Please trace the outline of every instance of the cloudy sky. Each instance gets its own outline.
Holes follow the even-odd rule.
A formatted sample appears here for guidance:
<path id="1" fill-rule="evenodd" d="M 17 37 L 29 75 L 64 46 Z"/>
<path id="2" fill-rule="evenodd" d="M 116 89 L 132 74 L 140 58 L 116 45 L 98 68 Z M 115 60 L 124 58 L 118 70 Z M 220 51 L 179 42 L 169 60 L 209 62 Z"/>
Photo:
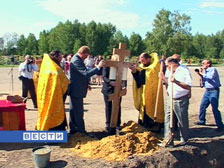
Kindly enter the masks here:
<path id="1" fill-rule="evenodd" d="M 224 0 L 1 0 L 0 11 L 0 37 L 7 33 L 11 33 L 15 32 L 19 35 L 23 34 L 26 36 L 30 33 L 34 33 L 38 39 L 40 31 L 49 30 L 57 25 L 59 21 L 64 22 L 67 20 L 73 21 L 77 19 L 80 23 L 88 23 L 93 20 L 96 22 L 107 23 L 111 23 L 116 26 L 117 29 L 122 31 L 123 34 L 130 36 L 134 32 L 139 34 L 144 38 L 146 33 L 152 30 L 152 23 L 156 15 L 162 9 L 170 10 L 172 12 L 177 11 L 181 14 L 186 14 L 191 17 L 192 34 L 198 33 L 202 33 L 206 35 L 215 34 L 216 32 L 224 29 Z"/>

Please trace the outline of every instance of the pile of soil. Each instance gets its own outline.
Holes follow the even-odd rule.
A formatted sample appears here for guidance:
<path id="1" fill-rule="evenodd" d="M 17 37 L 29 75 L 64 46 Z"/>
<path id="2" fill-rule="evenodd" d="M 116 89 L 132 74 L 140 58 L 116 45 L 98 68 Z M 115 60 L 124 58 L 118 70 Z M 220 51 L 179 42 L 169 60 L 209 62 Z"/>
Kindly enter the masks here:
<path id="1" fill-rule="evenodd" d="M 158 143 L 161 141 L 155 137 L 153 133 L 147 131 L 146 129 L 132 121 L 124 124 L 123 128 L 120 133 L 121 135 L 117 135 L 105 137 L 100 140 L 83 135 L 84 134 L 77 133 L 70 139 L 69 146 L 72 146 L 72 151 L 79 156 L 84 157 L 97 159 L 100 158 L 104 159 L 108 161 L 124 161 L 130 156 L 141 155 L 145 155 L 149 156 L 155 151 L 159 149 Z"/>

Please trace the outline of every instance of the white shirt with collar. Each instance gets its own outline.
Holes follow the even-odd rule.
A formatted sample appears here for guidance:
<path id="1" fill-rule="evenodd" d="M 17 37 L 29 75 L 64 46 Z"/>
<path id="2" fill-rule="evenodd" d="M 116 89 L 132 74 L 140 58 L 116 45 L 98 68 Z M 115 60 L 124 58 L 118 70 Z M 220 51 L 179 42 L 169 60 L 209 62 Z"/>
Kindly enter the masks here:
<path id="1" fill-rule="evenodd" d="M 170 75 L 170 71 L 167 68 L 165 73 L 165 77 L 168 78 L 168 76 Z M 189 70 L 188 66 L 184 65 L 184 64 L 179 64 L 179 66 L 183 67 L 183 68 L 186 68 L 188 71 L 191 71 Z M 190 75 L 192 79 L 191 73 Z M 189 72 L 190 73 L 190 72 Z"/>
<path id="2" fill-rule="evenodd" d="M 173 75 L 174 77 L 177 81 L 182 82 L 190 86 L 192 86 L 192 80 L 190 72 L 188 69 L 182 66 L 178 66 Z M 171 94 L 171 84 L 173 84 L 173 98 L 179 98 L 188 94 L 189 92 L 189 90 L 183 88 L 174 83 L 171 82 L 171 73 L 169 73 L 167 74 L 168 78 L 168 86 L 167 91 L 170 96 Z"/>
<path id="3" fill-rule="evenodd" d="M 19 71 L 21 75 L 22 76 L 26 78 L 31 79 L 33 78 L 33 73 L 34 71 L 38 71 L 38 66 L 35 64 L 27 64 L 24 62 L 20 64 L 19 67 Z"/>

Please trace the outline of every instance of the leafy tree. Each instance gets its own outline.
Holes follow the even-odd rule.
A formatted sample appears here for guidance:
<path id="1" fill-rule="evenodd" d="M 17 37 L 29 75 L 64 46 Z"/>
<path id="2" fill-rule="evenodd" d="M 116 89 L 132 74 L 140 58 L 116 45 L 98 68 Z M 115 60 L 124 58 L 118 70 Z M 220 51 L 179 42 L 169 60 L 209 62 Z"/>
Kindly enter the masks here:
<path id="1" fill-rule="evenodd" d="M 110 44 L 108 44 L 106 52 L 104 54 L 105 56 L 109 56 L 112 55 L 113 49 L 113 48 L 117 48 L 119 47 L 119 43 L 123 43 L 126 44 L 127 48 L 129 48 L 129 40 L 127 36 L 124 36 L 120 30 L 116 31 L 116 28 L 115 30 L 114 28 L 113 33 L 114 31 L 113 36 L 111 36 L 108 42 Z"/>
<path id="2" fill-rule="evenodd" d="M 78 40 L 75 40 L 73 51 L 73 53 L 77 53 L 78 49 L 82 46 L 81 44 L 81 40 L 77 39 Z"/>
<path id="3" fill-rule="evenodd" d="M 146 37 L 143 41 L 144 45 L 145 43 L 146 48 L 146 52 L 150 53 L 157 52 L 158 52 L 155 47 L 155 46 L 152 45 L 153 41 L 153 36 L 151 32 L 147 32 L 146 35 Z"/>
<path id="4" fill-rule="evenodd" d="M 81 44 L 82 45 L 80 46 L 85 45 L 87 44 L 86 39 L 86 29 L 87 25 L 86 27 L 85 23 L 81 24 L 79 24 L 79 29 L 78 27 L 79 32 L 77 36 L 75 37 L 80 40 Z"/>
<path id="5" fill-rule="evenodd" d="M 0 55 L 3 55 L 4 45 L 4 41 L 3 37 L 0 37 Z"/>
<path id="6" fill-rule="evenodd" d="M 35 35 L 31 33 L 30 33 L 27 38 L 26 41 L 26 43 L 25 54 L 34 55 L 38 54 L 38 41 L 36 39 Z"/>
<path id="7" fill-rule="evenodd" d="M 97 32 L 97 25 L 95 21 L 91 21 L 88 25 L 87 23 L 86 33 L 85 42 L 86 40 L 86 45 L 88 45 L 89 46 L 91 50 L 91 54 L 93 55 L 97 54 L 96 50 L 98 42 L 97 35 L 98 35 Z"/>
<path id="8" fill-rule="evenodd" d="M 205 55 L 205 48 L 206 36 L 202 34 L 198 34 L 198 32 L 193 38 L 193 42 L 192 40 L 193 45 L 196 50 L 196 51 L 195 55 L 199 58 L 202 59 Z"/>
<path id="9" fill-rule="evenodd" d="M 173 12 L 175 13 L 171 13 L 171 17 L 172 27 L 175 33 L 190 34 L 191 29 L 190 24 L 190 18 L 191 20 L 190 16 L 185 15 L 187 14 L 182 14 L 182 15 L 177 11 Z"/>
<path id="10" fill-rule="evenodd" d="M 137 56 L 141 54 L 145 49 L 145 46 L 140 35 L 135 33 L 132 33 L 132 36 L 131 34 L 129 42 L 131 53 L 132 56 Z"/>
<path id="11" fill-rule="evenodd" d="M 205 50 L 204 48 L 205 52 L 205 57 L 208 58 L 217 58 L 217 56 L 219 53 L 218 54 L 217 49 L 214 45 L 216 39 L 215 39 L 213 35 L 211 35 L 213 36 L 209 35 L 206 37 L 206 41 L 204 42 L 205 44 Z"/>
<path id="12" fill-rule="evenodd" d="M 4 40 L 1 36 L 0 38 L 0 49 L 3 49 L 4 45 Z"/>
<path id="13" fill-rule="evenodd" d="M 109 23 L 110 24 L 100 24 L 102 23 L 97 24 L 93 21 L 88 24 L 87 23 L 86 34 L 86 42 L 89 47 L 90 47 L 92 55 L 96 55 L 101 54 L 106 55 L 104 54 L 111 53 L 106 49 L 108 49 L 108 45 L 110 45 L 111 40 L 111 36 L 112 38 L 114 34 L 116 30 L 116 29 L 113 25 Z"/>
<path id="14" fill-rule="evenodd" d="M 86 45 L 86 39 L 85 41 L 86 35 L 86 27 L 85 23 L 82 23 L 82 24 L 77 21 L 79 20 L 75 20 L 73 23 L 73 28 L 74 40 L 73 38 L 74 44 L 76 40 L 79 40 L 81 45 L 82 47 L 82 45 Z"/>
<path id="15" fill-rule="evenodd" d="M 108 44 L 107 49 L 105 53 L 104 54 L 109 60 L 110 57 L 108 56 L 111 56 L 113 51 L 113 48 L 118 48 L 118 45 L 114 38 L 115 37 L 111 37 L 109 40 L 109 46 Z"/>
<path id="16" fill-rule="evenodd" d="M 189 55 L 189 49 L 191 46 L 191 40 L 192 42 L 191 36 L 185 33 L 178 32 L 173 35 L 173 36 L 168 39 L 167 43 L 167 47 L 170 54 L 171 56 L 173 53 L 177 53 L 181 54 L 182 57 L 187 58 Z"/>
<path id="17" fill-rule="evenodd" d="M 73 50 L 75 37 L 74 32 L 74 28 L 73 24 L 69 21 L 67 21 L 63 24 L 62 22 L 59 22 L 59 24 L 49 32 L 49 49 L 52 50 L 59 50 L 64 54 L 68 54 L 72 53 Z"/>
<path id="18" fill-rule="evenodd" d="M 191 18 L 185 14 L 182 14 L 182 15 L 177 11 L 173 12 L 175 13 L 171 13 L 171 18 L 172 28 L 174 33 L 173 36 L 168 39 L 167 44 L 169 51 L 170 54 L 177 53 L 181 54 L 182 57 L 185 58 L 189 57 L 192 53 L 191 51 L 192 47 L 192 37 L 190 32 L 191 30 L 190 24 L 190 20 Z"/>
<path id="19" fill-rule="evenodd" d="M 146 41 L 147 51 L 153 51 L 158 53 L 159 54 L 167 54 L 167 42 L 170 36 L 171 38 L 174 32 L 174 31 L 172 27 L 172 23 L 170 19 L 171 15 L 171 12 L 167 10 L 161 9 L 163 10 L 160 10 L 153 22 L 153 27 L 152 33 L 147 33 L 146 36 Z"/>
<path id="20" fill-rule="evenodd" d="M 110 24 L 100 24 L 100 22 L 97 26 L 98 38 L 99 42 L 98 44 L 97 51 L 96 49 L 97 54 L 105 55 L 108 51 L 107 50 L 107 46 L 109 45 L 111 37 L 112 38 L 113 37 L 116 30 L 115 26 L 113 26 L 113 25 L 109 23 Z"/>
<path id="21" fill-rule="evenodd" d="M 75 38 L 78 39 L 83 40 L 85 37 L 85 28 L 86 28 L 85 24 L 82 24 L 78 22 L 80 21 L 76 20 L 72 23 L 73 28 L 73 32 L 71 33 L 73 33 Z M 81 31 L 84 30 L 83 32 Z M 83 33 L 80 33 L 81 32 Z"/>
<path id="22" fill-rule="evenodd" d="M 49 42 L 48 40 L 49 44 L 49 49 L 50 51 L 55 50 L 60 50 L 62 46 L 60 44 L 60 39 L 58 34 L 60 33 L 57 32 L 57 28 L 56 27 L 52 29 L 51 30 L 49 33 Z M 63 23 L 59 23 L 57 26 L 60 24 L 61 24 Z"/>
<path id="23" fill-rule="evenodd" d="M 39 50 L 39 54 L 48 53 L 50 52 L 49 48 L 48 35 L 49 35 L 44 29 L 43 32 L 40 33 L 39 37 L 38 46 Z"/>
<path id="24" fill-rule="evenodd" d="M 92 21 L 86 25 L 85 23 L 81 23 L 77 20 L 73 21 L 59 22 L 57 26 L 48 31 L 43 30 L 39 36 L 38 42 L 35 37 L 31 32 L 26 39 L 23 34 L 18 39 L 16 33 L 12 34 L 8 33 L 3 36 L 0 40 L 0 47 L 1 55 L 6 54 L 10 55 L 16 53 L 21 55 L 26 54 L 35 54 L 49 52 L 52 50 L 59 50 L 64 54 L 76 53 L 80 46 L 85 45 L 89 46 L 93 55 L 101 54 L 107 56 L 112 54 L 112 49 L 118 47 L 119 42 L 125 43 L 131 51 L 132 56 L 138 55 L 145 50 L 150 53 L 155 51 L 159 54 L 164 54 L 168 56 L 176 53 L 180 54 L 182 58 L 195 57 L 201 59 L 205 57 L 218 59 L 219 58 L 224 58 L 224 30 L 218 32 L 214 35 L 209 35 L 197 34 L 193 36 L 191 34 L 190 17 L 185 14 L 181 14 L 177 11 L 171 12 L 168 10 L 162 9 L 157 14 L 153 22 L 153 28 L 151 32 L 147 32 L 145 39 L 142 39 L 140 35 L 133 32 L 130 39 L 126 36 L 123 35 L 121 31 L 116 31 L 116 27 L 110 23 L 106 24 L 98 23 Z"/>
<path id="25" fill-rule="evenodd" d="M 4 33 L 3 40 L 3 54 L 9 55 L 14 54 L 16 54 L 16 44 L 18 39 L 18 35 L 15 33 L 6 33 L 5 35 Z"/>
<path id="26" fill-rule="evenodd" d="M 219 33 L 219 37 L 222 44 L 222 46 L 220 50 L 220 58 L 224 58 L 224 29 Z"/>
<path id="27" fill-rule="evenodd" d="M 24 35 L 21 35 L 18 40 L 16 46 L 17 44 L 17 54 L 20 55 L 24 55 L 25 53 L 25 49 L 27 44 L 26 43 L 26 39 Z"/>
<path id="28" fill-rule="evenodd" d="M 174 53 L 184 54 L 185 56 L 189 54 L 188 52 L 190 47 L 191 40 L 190 29 L 191 31 L 190 22 L 190 17 L 184 14 L 180 15 L 178 12 L 172 13 L 170 11 L 162 9 L 156 16 L 156 17 L 153 22 L 153 27 L 152 33 L 148 32 L 146 35 L 146 39 L 144 41 L 145 45 L 146 43 L 147 51 L 157 52 L 159 54 L 171 55 Z"/>
<path id="29" fill-rule="evenodd" d="M 128 37 L 123 35 L 121 31 L 120 30 L 116 32 L 114 36 L 115 42 L 116 40 L 116 43 L 117 47 L 119 43 L 123 43 L 126 44 L 127 48 L 129 45 L 129 41 Z"/>
<path id="30" fill-rule="evenodd" d="M 222 50 L 224 43 L 223 44 L 223 39 L 220 32 L 216 33 L 216 35 L 212 36 L 211 41 L 212 46 L 215 48 L 214 58 L 219 59 L 220 57 L 220 51 Z"/>

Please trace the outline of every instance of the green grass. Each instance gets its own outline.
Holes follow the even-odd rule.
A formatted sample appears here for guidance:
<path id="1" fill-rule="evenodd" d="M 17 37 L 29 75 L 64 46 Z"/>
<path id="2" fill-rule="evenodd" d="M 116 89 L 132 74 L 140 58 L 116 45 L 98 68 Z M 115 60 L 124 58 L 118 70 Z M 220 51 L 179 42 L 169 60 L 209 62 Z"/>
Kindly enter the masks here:
<path id="1" fill-rule="evenodd" d="M 14 65 L 4 64 L 0 64 L 0 68 L 15 67 L 18 67 L 18 65 Z"/>

